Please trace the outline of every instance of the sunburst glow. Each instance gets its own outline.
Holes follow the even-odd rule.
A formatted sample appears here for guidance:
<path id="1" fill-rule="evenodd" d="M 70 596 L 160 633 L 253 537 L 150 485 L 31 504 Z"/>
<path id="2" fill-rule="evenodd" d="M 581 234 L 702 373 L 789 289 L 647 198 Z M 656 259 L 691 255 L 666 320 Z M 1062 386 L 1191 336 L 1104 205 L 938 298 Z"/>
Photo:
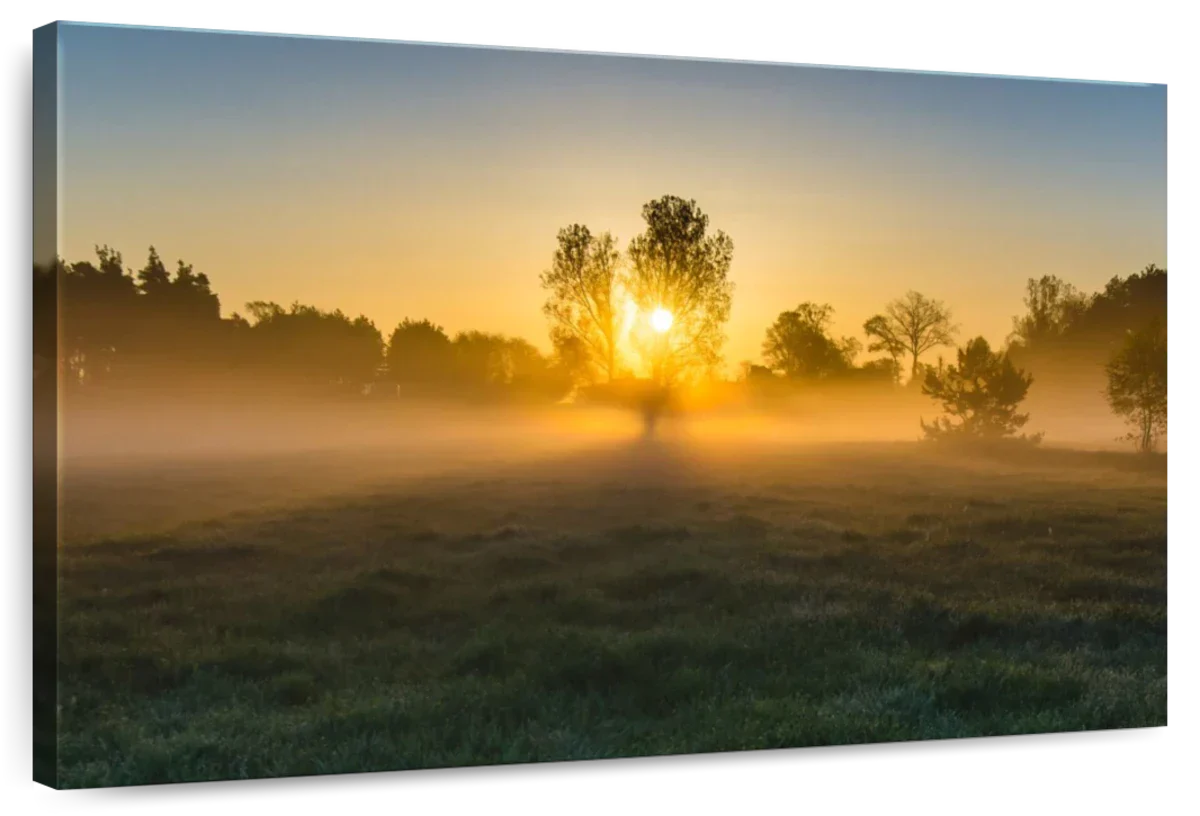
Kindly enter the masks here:
<path id="1" fill-rule="evenodd" d="M 665 333 L 671 328 L 674 319 L 671 312 L 661 307 L 654 310 L 650 318 L 651 325 L 654 330 L 659 333 Z"/>

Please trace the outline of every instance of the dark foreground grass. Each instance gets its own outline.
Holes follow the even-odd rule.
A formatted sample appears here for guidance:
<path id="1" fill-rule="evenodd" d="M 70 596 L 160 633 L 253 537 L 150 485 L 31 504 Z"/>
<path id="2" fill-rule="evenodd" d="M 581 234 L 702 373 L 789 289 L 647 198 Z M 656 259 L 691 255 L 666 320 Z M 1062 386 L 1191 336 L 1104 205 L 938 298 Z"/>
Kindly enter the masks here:
<path id="1" fill-rule="evenodd" d="M 537 465 L 407 482 L 276 511 L 220 515 L 152 532 L 85 537 L 65 542 L 62 565 L 60 784 L 76 787 L 905 740 L 1161 725 L 1166 723 L 1166 476 L 1121 457 L 1078 456 L 1005 463 L 942 460 L 914 446 L 707 453 L 661 443 Z M 137 493 L 106 502 L 110 519 L 127 513 L 129 531 L 140 530 Z M 67 501 L 87 502 L 89 485 L 68 485 Z M 231 464 L 226 485 L 246 476 Z M 205 498 L 180 491 L 177 504 Z"/>

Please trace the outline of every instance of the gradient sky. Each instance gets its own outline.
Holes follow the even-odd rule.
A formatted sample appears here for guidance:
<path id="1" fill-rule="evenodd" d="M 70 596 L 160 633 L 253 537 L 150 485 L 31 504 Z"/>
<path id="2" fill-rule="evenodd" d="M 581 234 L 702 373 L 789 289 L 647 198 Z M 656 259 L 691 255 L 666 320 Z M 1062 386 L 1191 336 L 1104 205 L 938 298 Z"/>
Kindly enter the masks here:
<path id="1" fill-rule="evenodd" d="M 549 265 L 557 229 L 574 221 L 616 234 L 622 247 L 641 229 L 640 206 L 664 193 L 695 199 L 736 244 L 731 275 L 736 287 L 726 360 L 758 359 L 763 333 L 779 312 L 807 299 L 835 306 L 837 333 L 859 336 L 862 322 L 910 287 L 947 301 L 965 332 L 1001 342 L 1019 311 L 1025 278 L 1054 273 L 1089 291 L 1152 262 L 1166 266 L 1166 87 L 1064 82 L 718 62 L 596 56 L 65 24 L 60 30 L 63 133 L 60 253 L 70 261 L 90 257 L 94 243 L 109 243 L 136 270 L 152 242 L 170 264 L 182 257 L 210 276 L 227 315 L 251 300 L 299 301 L 369 316 L 386 336 L 403 317 L 430 318 L 451 332 L 471 328 L 521 335 L 548 350 L 538 274 Z"/>

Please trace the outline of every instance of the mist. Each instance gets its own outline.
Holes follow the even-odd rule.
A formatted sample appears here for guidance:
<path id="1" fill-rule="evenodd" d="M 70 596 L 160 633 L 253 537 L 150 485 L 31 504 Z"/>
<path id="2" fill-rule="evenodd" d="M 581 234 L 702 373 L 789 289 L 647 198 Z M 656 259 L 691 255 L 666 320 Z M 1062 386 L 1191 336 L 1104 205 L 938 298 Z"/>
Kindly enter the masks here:
<path id="1" fill-rule="evenodd" d="M 68 399 L 61 414 L 62 459 L 73 464 L 118 465 L 167 459 L 196 461 L 237 460 L 298 454 L 393 455 L 399 468 L 429 467 L 475 460 L 520 461 L 531 457 L 610 446 L 646 437 L 643 415 L 637 405 L 608 406 L 566 401 L 549 405 L 483 404 L 451 400 L 266 399 L 191 395 L 177 399 L 146 392 L 90 403 Z M 922 437 L 920 423 L 940 413 L 939 404 L 910 388 L 895 394 L 866 389 L 812 388 L 763 405 L 745 394 L 695 398 L 670 414 L 659 436 L 699 449 L 751 442 L 784 446 L 876 442 L 918 442 Z M 1067 393 L 1045 396 L 1031 392 L 1028 429 L 1046 433 L 1046 445 L 1087 449 L 1121 449 L 1122 424 L 1093 394 Z"/>
<path id="2" fill-rule="evenodd" d="M 532 469 L 540 480 L 581 481 L 609 478 L 661 488 L 695 478 L 720 481 L 729 470 L 753 473 L 756 461 L 781 460 L 802 469 L 815 458 L 874 451 L 918 460 L 930 454 L 930 443 L 921 441 L 920 419 L 932 417 L 938 406 L 926 397 L 906 392 L 883 399 L 872 390 L 817 389 L 764 407 L 747 398 L 697 399 L 667 415 L 650 433 L 637 406 L 468 404 L 451 400 L 240 399 L 195 395 L 172 399 L 147 393 L 92 403 L 68 399 L 61 414 L 63 538 L 71 542 L 112 535 L 168 530 L 181 524 L 401 489 L 435 478 L 470 483 Z M 1117 450 L 1120 425 L 1098 411 L 1087 417 L 1079 405 L 1065 402 L 1034 413 L 1030 425 L 1051 437 L 1046 449 Z"/>

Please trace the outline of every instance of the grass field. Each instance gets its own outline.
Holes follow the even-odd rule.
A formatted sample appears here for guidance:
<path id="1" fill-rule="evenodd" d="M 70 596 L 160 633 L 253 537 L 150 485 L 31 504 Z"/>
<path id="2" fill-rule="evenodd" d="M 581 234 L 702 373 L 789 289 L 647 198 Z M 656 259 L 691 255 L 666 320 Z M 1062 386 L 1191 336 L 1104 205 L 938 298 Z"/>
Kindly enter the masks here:
<path id="1" fill-rule="evenodd" d="M 736 444 L 667 437 L 656 441 L 627 438 L 510 461 L 494 457 L 433 471 L 398 451 L 287 454 L 67 468 L 61 572 L 60 769 L 64 787 L 399 769 L 1161 725 L 1166 723 L 1166 467 L 1122 454 L 1040 451 L 1015 460 L 953 458 L 912 444 L 779 445 L 763 439 Z"/>

